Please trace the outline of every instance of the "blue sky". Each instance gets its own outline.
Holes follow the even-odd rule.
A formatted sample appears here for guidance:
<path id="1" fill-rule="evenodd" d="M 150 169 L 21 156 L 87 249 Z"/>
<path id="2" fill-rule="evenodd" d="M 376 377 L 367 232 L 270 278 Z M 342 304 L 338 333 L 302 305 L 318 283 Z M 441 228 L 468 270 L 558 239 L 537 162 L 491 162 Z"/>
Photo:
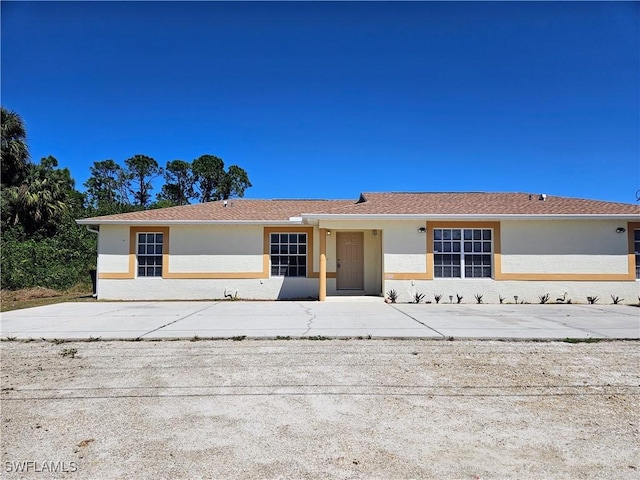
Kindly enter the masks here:
<path id="1" fill-rule="evenodd" d="M 640 184 L 640 11 L 639 2 L 513 2 L 509 3 L 421 2 L 320 2 L 308 3 L 192 2 L 2 2 L 2 105 L 20 113 L 26 122 L 33 161 L 52 154 L 69 169 L 81 188 L 94 161 L 112 158 L 120 163 L 139 152 L 153 157 L 162 165 L 175 158 L 191 161 L 205 152 L 247 169 L 254 187 L 246 191 L 247 198 L 355 198 L 362 191 L 521 191 L 634 203 Z"/>

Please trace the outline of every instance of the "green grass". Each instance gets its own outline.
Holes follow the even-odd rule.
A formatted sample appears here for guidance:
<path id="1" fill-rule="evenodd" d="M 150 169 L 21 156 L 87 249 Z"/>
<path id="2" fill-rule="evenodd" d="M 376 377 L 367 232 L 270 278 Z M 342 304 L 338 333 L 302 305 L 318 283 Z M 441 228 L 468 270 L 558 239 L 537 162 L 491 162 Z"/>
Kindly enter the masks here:
<path id="1" fill-rule="evenodd" d="M 0 298 L 0 312 L 4 312 L 21 309 L 74 301 L 96 301 L 92 296 L 91 290 L 85 286 L 80 286 L 66 291 L 62 291 L 40 288 L 34 288 L 12 291 L 6 290 L 2 290 Z"/>
<path id="2" fill-rule="evenodd" d="M 579 343 L 598 343 L 603 341 L 605 339 L 599 338 L 567 338 L 561 341 L 568 343 L 576 344 Z"/>

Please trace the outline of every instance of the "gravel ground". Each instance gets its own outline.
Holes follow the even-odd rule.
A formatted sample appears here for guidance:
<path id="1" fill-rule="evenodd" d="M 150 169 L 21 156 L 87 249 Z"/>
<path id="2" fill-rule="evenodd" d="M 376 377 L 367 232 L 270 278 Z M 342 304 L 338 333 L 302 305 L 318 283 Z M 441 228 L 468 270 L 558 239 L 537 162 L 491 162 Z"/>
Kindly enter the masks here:
<path id="1" fill-rule="evenodd" d="M 331 341 L 285 340 L 277 341 L 213 341 L 53 343 L 1 343 L 2 478 L 374 478 L 491 479 L 495 478 L 638 479 L 640 474 L 640 354 L 637 342 L 609 342 L 586 344 L 520 342 L 336 340 Z M 29 462 L 26 473 L 15 473 L 19 462 Z M 49 473 L 56 469 L 70 472 Z"/>

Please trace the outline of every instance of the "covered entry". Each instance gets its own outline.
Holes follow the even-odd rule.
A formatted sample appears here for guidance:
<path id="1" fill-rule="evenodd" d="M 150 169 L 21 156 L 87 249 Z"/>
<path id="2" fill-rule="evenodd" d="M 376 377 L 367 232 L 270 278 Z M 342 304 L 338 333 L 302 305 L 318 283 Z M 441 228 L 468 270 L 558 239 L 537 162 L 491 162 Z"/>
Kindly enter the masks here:
<path id="1" fill-rule="evenodd" d="M 320 248 L 319 277 L 319 297 L 322 301 L 326 296 L 363 295 L 380 295 L 382 291 L 382 231 L 377 229 L 351 230 L 353 229 L 331 229 L 319 228 Z"/>

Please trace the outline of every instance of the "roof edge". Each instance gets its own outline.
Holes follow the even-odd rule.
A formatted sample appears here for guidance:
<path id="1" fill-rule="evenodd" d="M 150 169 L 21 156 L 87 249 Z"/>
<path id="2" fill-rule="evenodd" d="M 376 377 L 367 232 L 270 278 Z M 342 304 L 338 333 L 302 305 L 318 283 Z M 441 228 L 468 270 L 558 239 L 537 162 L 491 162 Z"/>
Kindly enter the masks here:
<path id="1" fill-rule="evenodd" d="M 98 217 L 92 218 L 75 220 L 77 224 L 82 225 L 173 225 L 209 225 L 213 224 L 218 225 L 295 225 L 302 224 L 302 219 L 299 217 L 294 219 L 284 220 L 127 220 L 102 220 Z"/>
<path id="2" fill-rule="evenodd" d="M 533 219 L 550 220 L 586 219 L 593 220 L 621 220 L 636 221 L 638 216 L 631 214 L 301 214 L 302 219 L 327 220 L 427 220 L 431 219 L 446 220 L 453 220 L 488 219 L 529 220 Z"/>

